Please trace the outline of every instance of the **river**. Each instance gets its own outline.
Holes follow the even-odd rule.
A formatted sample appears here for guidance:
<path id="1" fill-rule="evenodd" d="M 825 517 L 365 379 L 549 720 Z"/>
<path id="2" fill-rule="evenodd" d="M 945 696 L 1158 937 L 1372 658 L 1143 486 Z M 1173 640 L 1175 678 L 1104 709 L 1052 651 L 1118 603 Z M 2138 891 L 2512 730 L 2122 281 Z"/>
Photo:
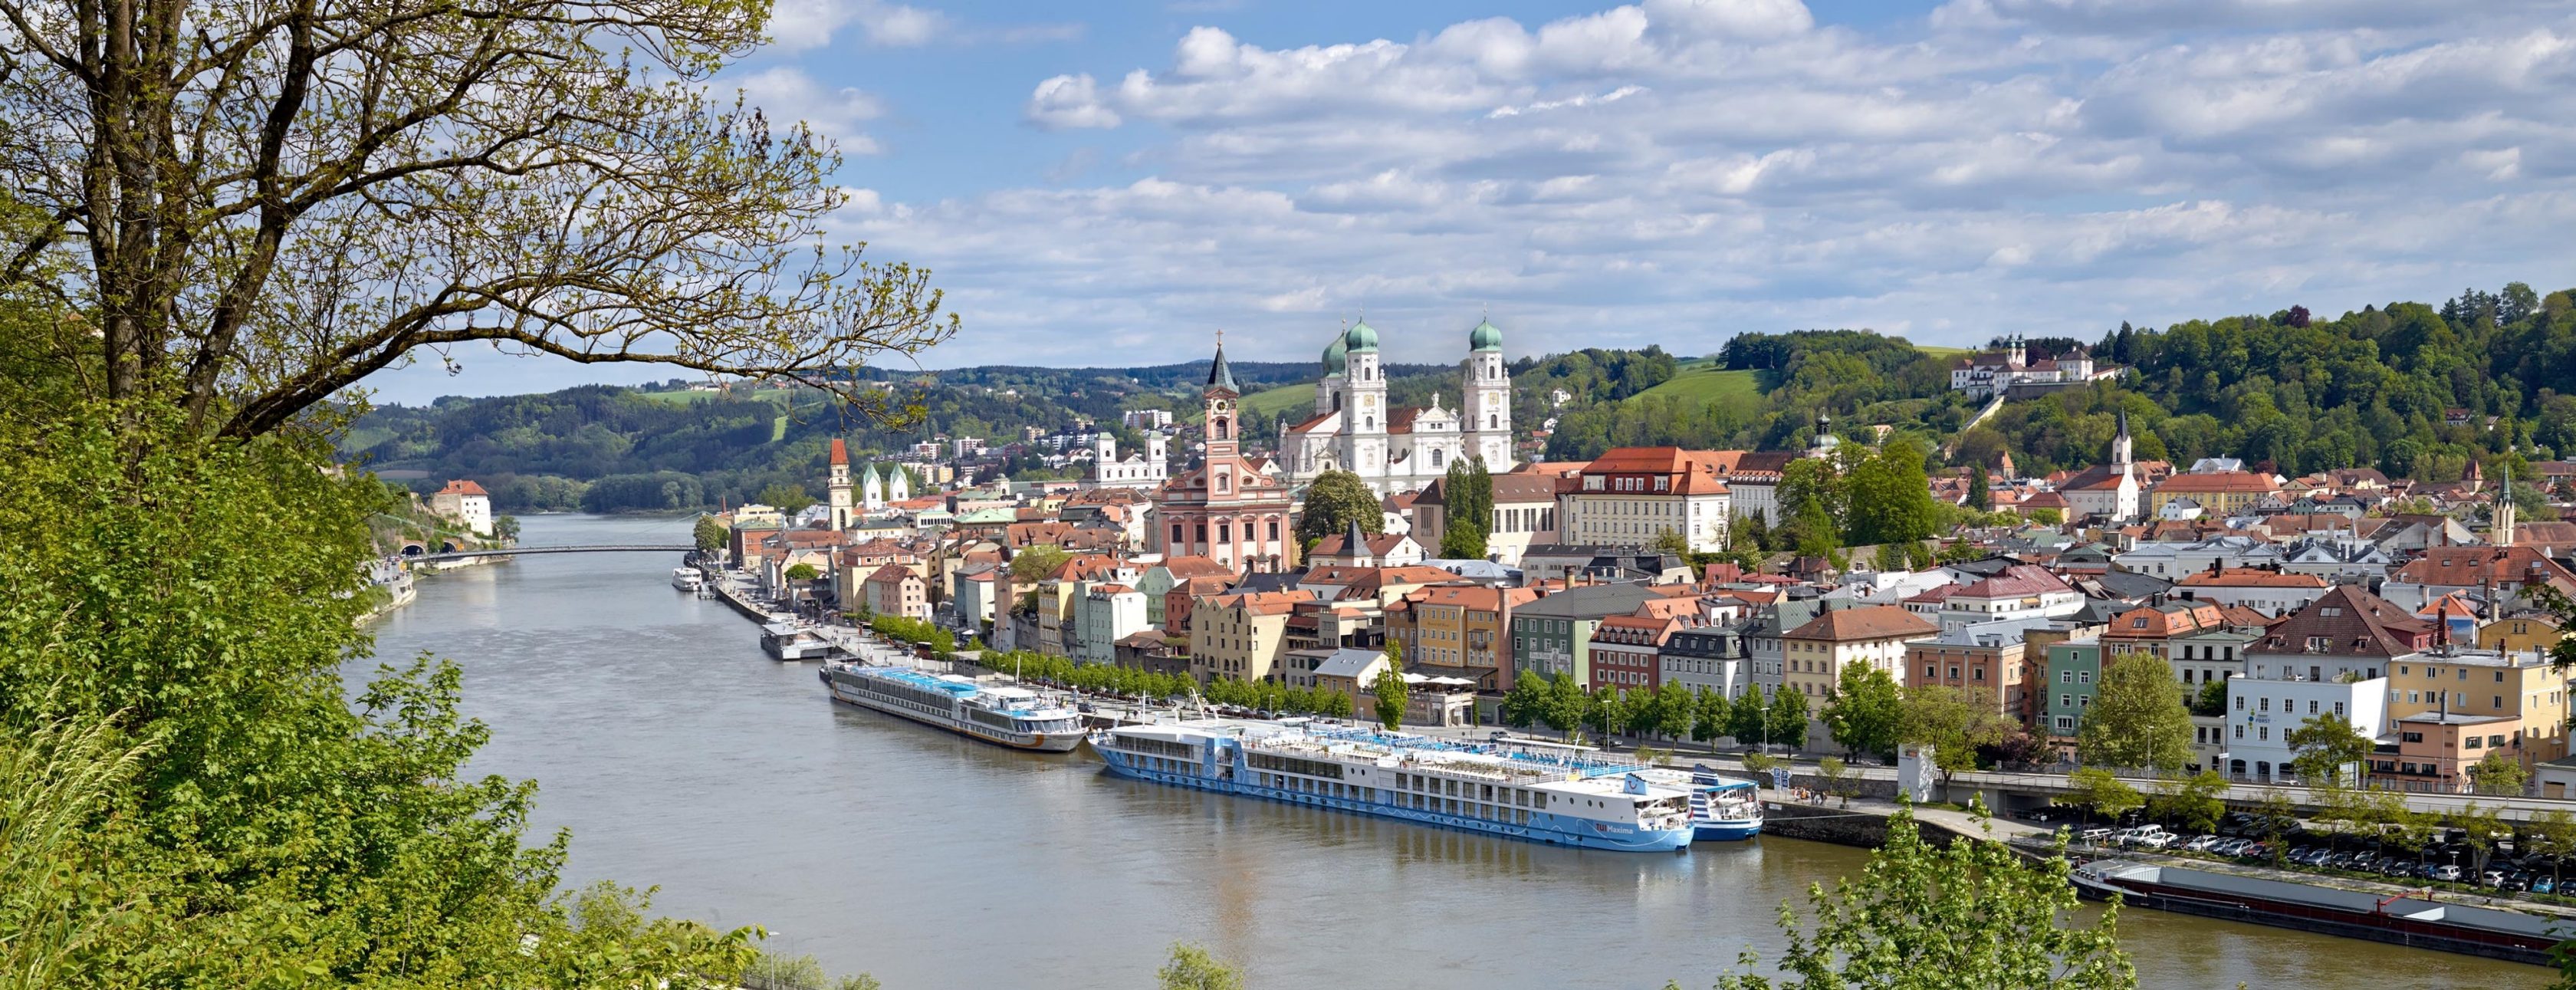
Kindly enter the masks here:
<path id="1" fill-rule="evenodd" d="M 753 625 L 718 602 L 681 595 L 667 584 L 675 556 L 630 553 L 541 555 L 424 578 L 417 602 L 378 623 L 378 656 L 398 660 L 426 650 L 463 667 L 465 711 L 493 730 L 471 770 L 540 781 L 533 840 L 564 828 L 573 834 L 566 880 L 659 885 L 658 912 L 770 930 L 773 950 L 817 956 L 833 972 L 871 971 L 893 990 L 1026 987 L 1035 990 L 1145 987 L 1173 941 L 1197 941 L 1243 964 L 1253 987 L 1529 988 L 1705 986 L 1745 948 L 1777 952 L 1776 908 L 1814 883 L 1858 873 L 1866 851 L 1776 838 L 1653 856 L 1566 850 L 1104 778 L 1085 755 L 1037 756 L 996 748 L 828 701 L 811 664 L 775 664 L 758 649 Z M 2147 987 L 2500 988 L 2545 986 L 2544 969 L 2141 910 L 2124 913 L 2121 936 Z M 540 515 L 522 520 L 527 545 L 687 541 L 687 521 Z"/>

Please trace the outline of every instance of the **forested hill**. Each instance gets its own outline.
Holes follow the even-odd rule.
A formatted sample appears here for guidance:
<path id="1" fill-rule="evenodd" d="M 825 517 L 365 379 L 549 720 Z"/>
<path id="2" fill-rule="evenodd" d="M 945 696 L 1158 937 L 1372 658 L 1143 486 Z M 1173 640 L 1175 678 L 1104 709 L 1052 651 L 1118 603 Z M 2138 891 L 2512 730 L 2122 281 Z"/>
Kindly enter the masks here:
<path id="1" fill-rule="evenodd" d="M 2472 290 L 2438 305 L 2410 302 L 2370 307 L 2326 321 L 2297 306 L 2271 314 L 2188 321 L 2156 331 L 2122 326 L 2096 344 L 2096 358 L 2136 368 L 2123 387 L 2077 391 L 2009 406 L 1992 421 L 1963 436 L 1957 459 L 1988 461 L 2008 450 L 2024 474 L 2085 466 L 2106 456 L 2117 409 L 2128 408 L 2137 431 L 2137 457 L 2185 463 L 2204 456 L 2234 456 L 2293 475 L 2349 466 L 2373 466 L 2393 476 L 2455 481 L 2473 458 L 2492 468 L 2576 452 L 2576 311 L 2566 290 L 2542 296 L 2520 282 L 2493 293 Z"/>

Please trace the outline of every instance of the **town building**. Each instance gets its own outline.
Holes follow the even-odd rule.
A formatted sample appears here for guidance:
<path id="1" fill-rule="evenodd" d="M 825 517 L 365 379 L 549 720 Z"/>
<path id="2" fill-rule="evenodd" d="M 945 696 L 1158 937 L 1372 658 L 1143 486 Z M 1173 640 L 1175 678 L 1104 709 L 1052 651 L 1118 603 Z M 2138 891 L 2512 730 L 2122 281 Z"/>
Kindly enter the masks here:
<path id="1" fill-rule="evenodd" d="M 1933 637 L 1907 643 L 1903 670 L 1896 681 L 1910 689 L 1939 686 L 1955 689 L 2017 724 L 2033 725 L 2040 716 L 2040 707 L 2032 689 L 2034 680 L 2025 637 L 2031 629 L 2048 627 L 2054 620 L 2043 618 L 2017 618 L 1946 627 Z"/>
<path id="2" fill-rule="evenodd" d="M 1423 672 L 1468 679 L 1484 690 L 1507 690 L 1516 680 L 1512 662 L 1510 624 L 1512 610 L 1538 600 L 1540 591 L 1461 583 L 1424 586 L 1407 592 L 1385 609 L 1387 637 L 1404 643 L 1406 662 Z"/>
<path id="3" fill-rule="evenodd" d="M 2269 617 L 2276 617 L 2297 611 L 2323 596 L 2329 588 L 2328 580 L 2315 575 L 2263 569 L 2218 567 L 2184 575 L 2176 584 L 2176 592 L 2192 600 L 2251 608 Z"/>
<path id="4" fill-rule="evenodd" d="M 1679 684 L 1694 693 L 1706 691 L 1731 700 L 1754 688 L 1750 676 L 1750 658 L 1740 626 L 1708 625 L 1675 630 L 1665 641 L 1660 652 L 1660 683 Z"/>
<path id="5" fill-rule="evenodd" d="M 431 511 L 456 521 L 478 535 L 488 537 L 495 533 L 491 500 L 487 491 L 474 480 L 456 479 L 449 482 L 430 496 L 428 503 Z"/>
<path id="6" fill-rule="evenodd" d="M 2188 473 L 2171 476 L 2157 483 L 2150 493 L 2149 511 L 2160 511 L 2166 503 L 2179 498 L 2189 498 L 2213 515 L 2222 518 L 2248 512 L 2278 497 L 2282 490 L 2271 475 L 2239 471 L 2218 471 L 2207 473 Z"/>
<path id="7" fill-rule="evenodd" d="M 1490 475 L 1493 513 L 1486 530 L 1486 558 L 1510 566 L 1519 566 L 1524 552 L 1532 545 L 1557 542 L 1557 476 L 1524 470 L 1517 471 Z M 1413 538 L 1432 552 L 1442 546 L 1448 526 L 1446 479 L 1435 480 L 1414 499 Z"/>
<path id="8" fill-rule="evenodd" d="M 903 564 L 886 564 L 870 573 L 862 584 L 867 606 L 872 614 L 927 621 L 929 617 L 926 585 L 919 573 Z"/>
<path id="9" fill-rule="evenodd" d="M 2119 524 L 2138 519 L 2141 514 L 2141 484 L 2133 459 L 2133 443 L 2126 409 L 2118 413 L 2117 433 L 2111 443 L 2109 462 L 2087 468 L 2057 486 L 2057 492 L 2064 498 L 2070 521 L 2095 520 Z"/>
<path id="10" fill-rule="evenodd" d="M 2551 586 L 2563 595 L 2576 596 L 2576 574 L 2531 546 L 2461 546 L 2432 548 L 2392 572 L 2380 592 L 2390 602 L 2409 609 L 2419 609 L 2446 595 L 2465 592 L 2504 610 L 2534 604 L 2533 587 Z"/>
<path id="11" fill-rule="evenodd" d="M 2394 752 L 2373 755 L 2371 785 L 2421 793 L 2470 793 L 2476 784 L 2471 770 L 2491 753 L 2500 752 L 2527 766 L 2532 762 L 2523 738 L 2524 723 L 2518 717 L 2434 711 L 2392 716 L 2397 743 Z"/>
<path id="12" fill-rule="evenodd" d="M 1345 533 L 1322 538 L 1309 552 L 1305 562 L 1312 566 L 1375 568 L 1384 567 L 1403 567 L 1421 564 L 1426 558 L 1425 548 L 1409 535 L 1388 533 L 1370 534 L 1361 531 L 1357 520 L 1353 520 Z"/>
<path id="13" fill-rule="evenodd" d="M 1588 687 L 1594 690 L 1652 691 L 1660 687 L 1661 651 L 1666 639 L 1684 626 L 1680 620 L 1646 615 L 1610 616 L 1602 620 L 1592 636 L 1589 661 L 1590 681 Z"/>
<path id="14" fill-rule="evenodd" d="M 1378 332 L 1362 320 L 1343 330 L 1325 349 L 1311 417 L 1281 430 L 1279 466 L 1288 484 L 1302 487 L 1327 470 L 1341 469 L 1354 473 L 1381 495 L 1418 491 L 1444 476 L 1450 465 L 1466 458 L 1481 458 L 1488 471 L 1500 475 L 1513 467 L 1510 379 L 1502 353 L 1502 332 L 1486 320 L 1470 330 L 1458 410 L 1443 409 L 1436 395 L 1428 408 L 1396 409 L 1390 405 L 1380 360 Z"/>
<path id="15" fill-rule="evenodd" d="M 2527 767 L 2568 755 L 2569 671 L 2558 669 L 2545 653 L 2532 650 L 2438 648 L 2399 659 L 2390 666 L 2388 708 L 2394 718 L 2416 717 L 2430 713 L 2508 719 L 2513 721 L 2507 753 Z"/>
<path id="16" fill-rule="evenodd" d="M 836 437 L 830 441 L 826 485 L 827 528 L 836 531 L 844 531 L 850 528 L 855 519 L 857 511 L 853 496 L 853 483 L 848 452 L 844 439 Z"/>
<path id="17" fill-rule="evenodd" d="M 2380 677 L 2319 680 L 2253 676 L 2227 681 L 2229 731 L 2223 773 L 2232 779 L 2268 783 L 2294 779 L 2298 776 L 2291 766 L 2298 754 L 2289 742 L 2289 734 L 2313 718 L 2322 716 L 2342 720 L 2364 737 L 2376 739 L 2387 733 L 2386 711 L 2387 679 Z"/>
<path id="18" fill-rule="evenodd" d="M 1653 586 L 1634 582 L 1576 587 L 1554 592 L 1515 608 L 1511 619 L 1513 669 L 1552 678 L 1560 673 L 1569 676 L 1579 685 L 1592 684 L 1591 659 L 1592 640 L 1601 622 L 1613 616 L 1632 615 L 1648 601 L 1667 596 Z"/>
<path id="19" fill-rule="evenodd" d="M 2077 637 L 2045 647 L 2046 664 L 2039 688 L 2043 727 L 2053 745 L 2063 752 L 2072 752 L 2086 712 L 2098 691 L 2098 683 L 2104 664 L 2103 646 L 2098 638 Z"/>
<path id="20" fill-rule="evenodd" d="M 1191 609 L 1189 642 L 1193 676 L 1204 685 L 1221 678 L 1245 681 L 1284 680 L 1281 661 L 1287 649 L 1286 625 L 1297 604 L 1314 600 L 1312 593 L 1294 590 L 1218 595 L 1197 604 Z"/>
<path id="21" fill-rule="evenodd" d="M 1158 488 L 1168 479 L 1168 440 L 1162 432 L 1146 432 L 1143 452 L 1129 454 L 1123 459 L 1118 455 L 1116 436 L 1103 430 L 1094 434 L 1090 442 L 1092 461 L 1086 482 L 1091 487 L 1142 489 Z"/>
<path id="22" fill-rule="evenodd" d="M 1638 547 L 1652 546 L 1665 533 L 1678 534 L 1693 553 L 1725 550 L 1732 513 L 1729 492 L 1715 454 L 1671 447 L 1613 448 L 1561 483 L 1557 497 L 1560 539 L 1570 543 Z"/>
<path id="23" fill-rule="evenodd" d="M 1167 556 L 1202 555 L 1233 571 L 1281 571 L 1295 564 L 1296 538 L 1290 524 L 1294 504 L 1288 488 L 1241 456 L 1237 404 L 1242 394 L 1219 343 L 1203 393 L 1205 445 L 1202 464 L 1162 484 L 1153 500 L 1157 551 Z"/>
<path id="24" fill-rule="evenodd" d="M 1784 689 L 1807 695 L 1811 711 L 1818 710 L 1833 691 L 1845 666 L 1865 663 L 1885 671 L 1894 682 L 1904 682 L 1903 665 L 1909 644 L 1938 635 L 1939 627 L 1895 605 L 1872 605 L 1830 610 L 1781 636 L 1785 659 Z"/>
<path id="25" fill-rule="evenodd" d="M 1951 368 L 1951 388 L 1979 399 L 2009 391 L 2024 397 L 2081 385 L 2115 373 L 2116 369 L 2097 369 L 2088 352 L 2080 345 L 2058 358 L 2030 359 L 2021 335 L 2009 336 L 2000 350 L 1984 352 L 1956 359 Z"/>

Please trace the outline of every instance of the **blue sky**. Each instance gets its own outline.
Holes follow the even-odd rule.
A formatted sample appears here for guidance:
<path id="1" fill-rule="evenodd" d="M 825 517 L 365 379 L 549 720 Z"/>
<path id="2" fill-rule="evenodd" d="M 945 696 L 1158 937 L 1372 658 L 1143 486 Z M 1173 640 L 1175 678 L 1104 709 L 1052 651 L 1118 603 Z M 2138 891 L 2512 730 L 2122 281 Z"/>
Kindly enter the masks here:
<path id="1" fill-rule="evenodd" d="M 1397 360 L 1452 360 L 1481 312 L 1492 312 L 1514 354 L 1649 344 L 1704 354 L 1735 332 L 1866 326 L 1928 343 L 1971 344 L 1997 333 L 2097 335 L 2124 320 L 2145 325 L 2302 305 L 2326 313 L 2524 279 L 2545 291 L 2572 285 L 2565 231 L 2576 216 L 2576 4 L 2565 0 L 1840 0 L 1640 0 L 1639 4 L 1466 2 L 972 3 L 781 0 L 771 45 L 718 77 L 776 115 L 808 119 L 851 152 L 840 179 L 855 195 L 831 226 L 880 258 L 928 265 L 967 328 L 922 363 L 1134 364 L 1199 357 L 1220 327 L 1239 356 L 1305 359 L 1363 310 Z M 372 380 L 385 402 L 669 377 L 668 373 L 464 352 L 454 376 L 429 363 Z"/>

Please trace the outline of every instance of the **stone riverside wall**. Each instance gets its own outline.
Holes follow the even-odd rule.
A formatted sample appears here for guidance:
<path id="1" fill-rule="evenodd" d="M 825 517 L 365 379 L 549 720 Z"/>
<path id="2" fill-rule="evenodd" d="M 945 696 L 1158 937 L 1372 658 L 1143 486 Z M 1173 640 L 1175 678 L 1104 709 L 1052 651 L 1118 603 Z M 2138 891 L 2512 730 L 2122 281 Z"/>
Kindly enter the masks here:
<path id="1" fill-rule="evenodd" d="M 1825 791 L 1831 787 L 1839 787 L 1853 797 L 1892 801 L 1896 795 L 1896 782 L 1892 779 L 1864 779 L 1847 775 L 1838 782 L 1828 782 L 1824 777 L 1811 773 L 1793 772 L 1790 778 L 1791 785 L 1817 791 Z M 1711 767 L 1712 772 L 1722 777 L 1755 782 L 1763 787 L 1767 797 L 1771 781 L 1768 774 L 1758 774 L 1729 767 Z M 1663 765 L 1679 768 L 1684 763 L 1679 759 L 1670 759 Z"/>
<path id="2" fill-rule="evenodd" d="M 1763 835 L 1877 849 L 1885 843 L 1890 817 L 1875 811 L 1839 808 L 1839 801 L 1829 800 L 1821 805 L 1781 802 L 1765 797 Z M 1926 841 L 1936 846 L 1946 846 L 1959 837 L 1951 829 L 1918 818 L 1915 825 Z"/>

